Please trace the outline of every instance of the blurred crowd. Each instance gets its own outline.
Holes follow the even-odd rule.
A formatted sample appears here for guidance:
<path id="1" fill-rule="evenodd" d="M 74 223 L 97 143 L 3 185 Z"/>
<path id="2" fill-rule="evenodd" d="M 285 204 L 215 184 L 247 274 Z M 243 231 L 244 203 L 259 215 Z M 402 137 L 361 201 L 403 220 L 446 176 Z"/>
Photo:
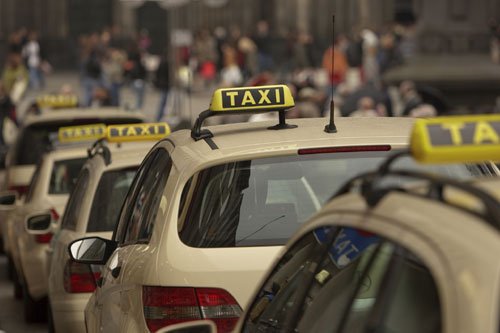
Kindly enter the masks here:
<path id="1" fill-rule="evenodd" d="M 78 40 L 78 64 L 81 86 L 81 106 L 124 106 L 121 96 L 123 88 L 130 89 L 135 97 L 134 104 L 127 107 L 141 109 L 145 106 L 146 91 L 152 85 L 160 94 L 160 99 L 156 112 L 156 119 L 160 120 L 172 110 L 166 111 L 167 100 L 172 86 L 184 88 L 187 92 L 198 91 L 211 91 L 218 87 L 248 86 L 281 83 L 289 84 L 298 106 L 287 114 L 291 117 L 317 117 L 328 114 L 330 102 L 333 97 L 336 116 L 407 116 L 418 117 L 439 115 L 450 111 L 443 96 L 435 88 L 418 86 L 412 81 L 401 82 L 398 86 L 386 86 L 382 78 L 387 71 L 401 65 L 415 54 L 415 27 L 392 24 L 381 30 L 360 29 L 350 35 L 340 34 L 334 37 L 333 45 L 323 45 L 310 34 L 299 30 L 279 31 L 273 29 L 267 21 L 258 21 L 253 31 L 243 32 L 238 26 L 218 27 L 212 30 L 204 29 L 193 32 L 188 42 L 178 45 L 165 43 L 165 52 L 159 56 L 151 53 L 152 40 L 147 30 L 141 30 L 134 35 L 127 35 L 116 25 L 97 32 L 81 35 Z M 12 33 L 9 38 L 7 59 L 2 75 L 0 86 L 0 112 L 15 120 L 12 109 L 26 89 L 40 90 L 45 86 L 45 77 L 52 69 L 36 32 L 22 28 Z M 500 25 L 492 21 L 491 26 L 492 35 L 491 56 L 493 61 L 500 64 Z M 73 87 L 64 85 L 59 93 L 76 93 Z M 255 118 L 260 119 L 265 116 L 260 115 Z"/>

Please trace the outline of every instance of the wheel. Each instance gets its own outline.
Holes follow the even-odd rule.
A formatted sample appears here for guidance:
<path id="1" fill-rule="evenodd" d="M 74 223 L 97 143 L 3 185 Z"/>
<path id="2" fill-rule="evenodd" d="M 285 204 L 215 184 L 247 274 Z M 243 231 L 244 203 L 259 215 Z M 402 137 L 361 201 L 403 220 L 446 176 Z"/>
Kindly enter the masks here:
<path id="1" fill-rule="evenodd" d="M 12 271 L 13 277 L 12 276 L 13 284 L 14 298 L 17 299 L 21 299 L 23 296 L 23 288 L 22 283 L 19 276 L 18 275 L 16 270 L 14 266 Z"/>
<path id="2" fill-rule="evenodd" d="M 9 256 L 7 256 L 7 276 L 10 281 L 13 281 L 14 277 L 14 271 L 15 269 L 14 264 L 11 257 Z"/>
<path id="3" fill-rule="evenodd" d="M 47 311 L 48 333 L 55 333 L 55 330 L 54 323 L 51 310 L 50 302 L 51 301 L 47 300 Z"/>
<path id="4" fill-rule="evenodd" d="M 44 322 L 47 318 L 47 307 L 46 309 L 47 303 L 46 298 L 39 300 L 34 300 L 29 294 L 27 287 L 23 287 L 23 304 L 25 321 L 28 323 Z"/>

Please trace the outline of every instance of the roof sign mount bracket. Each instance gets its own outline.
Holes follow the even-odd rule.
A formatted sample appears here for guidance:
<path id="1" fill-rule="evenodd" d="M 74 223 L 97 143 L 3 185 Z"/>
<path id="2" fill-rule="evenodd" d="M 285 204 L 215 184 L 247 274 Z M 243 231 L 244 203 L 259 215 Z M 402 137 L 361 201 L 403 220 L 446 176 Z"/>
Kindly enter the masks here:
<path id="1" fill-rule="evenodd" d="M 270 130 L 278 130 L 295 128 L 299 127 L 297 125 L 287 124 L 286 122 L 285 111 L 283 110 L 278 112 L 279 116 L 279 123 L 276 125 L 267 128 Z"/>

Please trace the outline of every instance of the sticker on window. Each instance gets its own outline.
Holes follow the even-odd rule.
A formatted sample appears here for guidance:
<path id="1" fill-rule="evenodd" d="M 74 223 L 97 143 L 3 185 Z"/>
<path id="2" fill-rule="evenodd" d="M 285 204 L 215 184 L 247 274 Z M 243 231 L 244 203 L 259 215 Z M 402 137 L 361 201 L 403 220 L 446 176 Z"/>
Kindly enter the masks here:
<path id="1" fill-rule="evenodd" d="M 340 269 L 344 268 L 359 257 L 363 251 L 371 245 L 376 243 L 379 241 L 379 237 L 371 233 L 353 228 L 342 228 L 330 250 L 330 257 L 334 264 Z M 328 227 L 319 228 L 314 231 L 314 234 L 319 243 L 325 243 L 328 239 L 328 235 L 332 229 Z"/>

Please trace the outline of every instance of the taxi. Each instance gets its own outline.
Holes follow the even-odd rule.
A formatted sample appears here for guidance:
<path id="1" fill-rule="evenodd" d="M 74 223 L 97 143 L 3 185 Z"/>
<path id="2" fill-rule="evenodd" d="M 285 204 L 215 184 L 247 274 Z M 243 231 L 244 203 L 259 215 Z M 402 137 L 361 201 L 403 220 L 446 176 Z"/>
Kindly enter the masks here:
<path id="1" fill-rule="evenodd" d="M 23 121 L 23 125 L 20 129 L 16 140 L 14 144 L 9 150 L 6 157 L 6 164 L 5 189 L 15 191 L 22 195 L 26 193 L 32 175 L 35 169 L 36 164 L 44 152 L 49 148 L 57 134 L 59 127 L 66 126 L 90 124 L 96 123 L 113 124 L 136 123 L 145 121 L 142 113 L 138 112 L 127 111 L 117 108 L 75 108 L 71 99 L 66 101 L 67 104 L 60 104 L 66 100 L 56 100 L 57 109 L 36 114 L 27 114 Z M 50 105 L 50 100 L 41 99 L 40 103 L 44 106 Z"/>
<path id="2" fill-rule="evenodd" d="M 170 129 L 166 123 L 111 125 L 107 127 L 105 136 L 94 144 L 89 151 L 89 160 L 85 163 L 77 180 L 61 222 L 61 227 L 55 234 L 51 246 L 53 253 L 49 267 L 48 292 L 50 314 L 49 320 L 50 330 L 57 332 L 85 332 L 84 317 L 84 309 L 100 275 L 99 266 L 91 266 L 70 261 L 67 250 L 68 244 L 76 239 L 87 236 L 97 236 L 110 239 L 123 201 L 139 165 L 155 141 L 168 136 Z M 83 131 L 72 131 L 76 134 Z M 78 139 L 78 135 L 70 137 Z"/>
<path id="3" fill-rule="evenodd" d="M 52 233 L 44 230 L 52 223 L 57 224 L 63 212 L 74 182 L 87 158 L 86 147 L 73 145 L 68 147 L 59 147 L 55 150 L 45 154 L 37 166 L 22 204 L 11 203 L 12 210 L 7 221 L 3 221 L 6 232 L 3 236 L 9 250 L 8 254 L 13 264 L 14 274 L 14 289 L 16 297 L 23 297 L 26 322 L 31 322 L 43 319 L 44 299 L 47 291 L 46 252 L 52 237 Z"/>
<path id="4" fill-rule="evenodd" d="M 85 315 L 87 331 L 126 332 L 155 331 L 165 326 L 198 319 L 212 319 L 222 333 L 231 331 L 251 297 L 252 291 L 289 237 L 350 177 L 374 168 L 392 152 L 407 148 L 413 120 L 396 118 L 359 119 L 343 118 L 337 121 L 337 132 L 325 131 L 325 119 L 286 119 L 285 112 L 294 105 L 290 91 L 286 85 L 221 89 L 215 91 L 209 109 L 200 114 L 192 130 L 177 131 L 154 146 L 143 162 L 125 199 L 112 240 L 90 237 L 74 241 L 68 248 L 74 261 L 85 264 L 103 265 L 102 280 L 87 304 Z M 278 112 L 279 123 L 266 122 L 223 125 L 202 128 L 204 120 L 210 117 L 244 112 Z M 435 171 L 448 173 L 459 179 L 482 174 L 482 166 L 457 164 L 435 167 Z M 408 157 L 400 163 L 416 167 Z"/>
<path id="5" fill-rule="evenodd" d="M 393 156 L 377 170 L 359 175 L 346 183 L 332 200 L 304 226 L 290 241 L 261 285 L 238 325 L 236 332 L 365 332 L 369 331 L 434 333 L 439 332 L 461 333 L 472 332 L 494 333 L 499 331 L 500 286 L 500 178 L 479 179 L 469 182 L 392 166 L 397 159 L 409 154 L 422 163 L 475 163 L 487 160 L 500 161 L 500 116 L 496 116 L 446 117 L 428 120 L 418 120 L 413 131 L 410 150 Z M 398 186 L 395 179 L 409 178 L 421 181 L 417 187 Z M 193 332 L 205 328 L 207 332 L 215 332 L 207 324 L 189 325 Z"/>

